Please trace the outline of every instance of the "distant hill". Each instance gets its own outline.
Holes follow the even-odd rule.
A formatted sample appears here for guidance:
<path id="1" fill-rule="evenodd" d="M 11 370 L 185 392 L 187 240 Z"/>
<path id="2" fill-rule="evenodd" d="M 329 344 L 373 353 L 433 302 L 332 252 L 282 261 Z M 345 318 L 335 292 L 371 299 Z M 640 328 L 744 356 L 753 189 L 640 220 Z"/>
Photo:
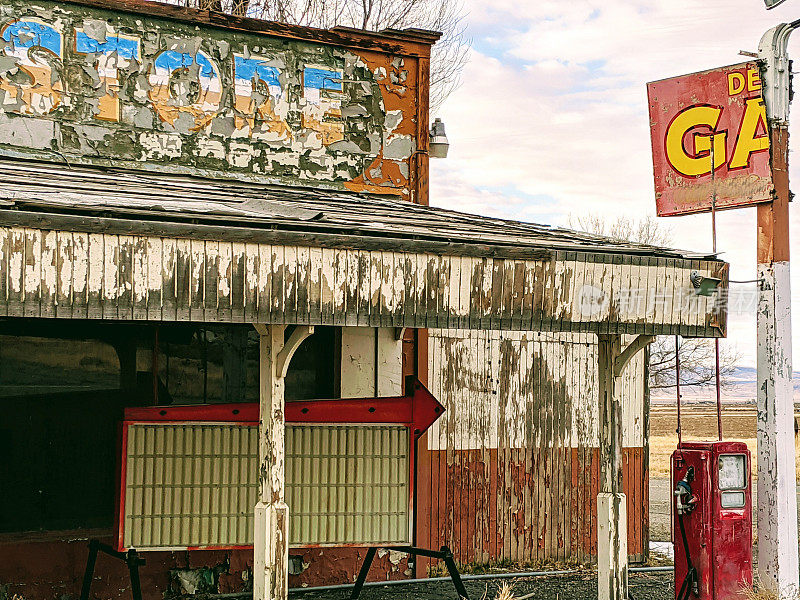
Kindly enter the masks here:
<path id="1" fill-rule="evenodd" d="M 723 387 L 722 392 L 723 401 L 730 402 L 739 402 L 755 403 L 757 384 L 757 370 L 753 367 L 735 367 L 733 372 L 728 378 L 728 384 Z M 687 402 L 715 401 L 716 397 L 713 386 L 705 387 L 686 386 L 681 389 L 683 398 Z M 652 390 L 652 399 L 657 402 L 669 400 L 674 401 L 675 395 L 675 389 Z M 800 371 L 793 371 L 794 389 L 794 399 L 796 403 L 800 403 Z"/>

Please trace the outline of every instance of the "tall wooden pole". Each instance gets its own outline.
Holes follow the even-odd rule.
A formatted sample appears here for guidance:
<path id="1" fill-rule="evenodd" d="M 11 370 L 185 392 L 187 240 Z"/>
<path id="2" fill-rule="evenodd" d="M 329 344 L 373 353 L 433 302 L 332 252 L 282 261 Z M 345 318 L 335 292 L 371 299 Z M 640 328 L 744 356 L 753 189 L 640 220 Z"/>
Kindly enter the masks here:
<path id="1" fill-rule="evenodd" d="M 770 131 L 771 159 L 775 196 L 772 202 L 760 204 L 757 209 L 757 255 L 760 290 L 757 317 L 757 348 L 758 472 L 757 495 L 758 550 L 757 564 L 761 584 L 777 594 L 779 598 L 795 598 L 798 590 L 798 545 L 792 371 L 791 306 L 789 248 L 788 130 L 785 124 L 773 124 Z"/>
<path id="2" fill-rule="evenodd" d="M 761 585 L 782 600 L 798 597 L 798 543 L 792 373 L 791 305 L 789 247 L 789 219 L 788 130 L 790 91 L 790 66 L 787 50 L 789 36 L 800 22 L 778 25 L 767 31 L 759 43 L 765 110 L 769 125 L 770 143 L 770 164 L 774 189 L 772 201 L 757 206 L 757 254 L 759 286 L 759 302 L 757 314 L 757 399 L 758 488 L 757 492 L 758 548 L 757 566 Z"/>

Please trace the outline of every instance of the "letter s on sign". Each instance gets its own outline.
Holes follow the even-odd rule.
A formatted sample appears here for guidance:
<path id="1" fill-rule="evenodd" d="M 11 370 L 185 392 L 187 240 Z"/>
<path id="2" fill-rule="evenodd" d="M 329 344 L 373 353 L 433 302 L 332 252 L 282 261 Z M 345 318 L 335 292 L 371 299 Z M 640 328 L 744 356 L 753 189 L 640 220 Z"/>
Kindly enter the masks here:
<path id="1" fill-rule="evenodd" d="M 61 102 L 64 90 L 61 79 L 62 35 L 52 26 L 32 19 L 9 22 L 0 28 L 0 53 L 14 60 L 17 69 L 7 71 L 0 76 L 0 88 L 7 93 L 3 108 L 8 111 L 26 115 L 44 116 L 56 109 Z M 23 77 L 14 77 L 15 71 L 22 72 Z"/>
<path id="2" fill-rule="evenodd" d="M 698 105 L 689 107 L 677 115 L 669 125 L 666 134 L 665 146 L 667 159 L 671 166 L 679 173 L 688 177 L 695 177 L 711 173 L 710 162 L 711 139 L 713 137 L 715 170 L 726 163 L 726 132 L 714 132 L 722 112 L 721 108 L 704 105 Z M 704 127 L 710 129 L 709 133 L 701 133 L 697 132 L 693 133 L 694 153 L 688 153 L 684 143 L 684 136 L 691 130 L 698 127 Z"/>

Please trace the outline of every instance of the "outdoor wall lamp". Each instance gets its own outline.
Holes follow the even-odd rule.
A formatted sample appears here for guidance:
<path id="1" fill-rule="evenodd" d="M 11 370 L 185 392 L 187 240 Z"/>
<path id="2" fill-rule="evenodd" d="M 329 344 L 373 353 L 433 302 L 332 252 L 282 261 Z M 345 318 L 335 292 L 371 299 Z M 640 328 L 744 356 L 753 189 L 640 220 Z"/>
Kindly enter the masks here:
<path id="1" fill-rule="evenodd" d="M 430 129 L 429 136 L 429 155 L 434 158 L 446 158 L 448 153 L 449 146 L 449 142 L 445 133 L 445 127 L 440 118 L 436 118 Z"/>
<path id="2" fill-rule="evenodd" d="M 779 5 L 786 0 L 764 0 L 767 9 L 771 9 Z"/>
<path id="3" fill-rule="evenodd" d="M 690 280 L 694 289 L 696 290 L 696 295 L 701 296 L 712 296 L 716 291 L 721 282 L 721 279 L 712 277 L 705 277 L 696 271 L 692 271 L 690 275 Z"/>

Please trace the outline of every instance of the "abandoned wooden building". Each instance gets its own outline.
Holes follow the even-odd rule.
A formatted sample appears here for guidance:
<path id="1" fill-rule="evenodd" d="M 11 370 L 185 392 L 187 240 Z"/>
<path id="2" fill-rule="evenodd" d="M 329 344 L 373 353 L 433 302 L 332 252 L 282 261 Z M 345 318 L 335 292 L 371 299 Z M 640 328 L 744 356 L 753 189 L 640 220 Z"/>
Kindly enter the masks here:
<path id="1" fill-rule="evenodd" d="M 602 595 L 621 597 L 628 559 L 643 560 L 647 552 L 647 424 L 646 347 L 653 335 L 723 336 L 726 304 L 694 292 L 690 274 L 727 280 L 727 264 L 711 256 L 620 242 L 546 226 L 487 218 L 427 206 L 429 51 L 438 34 L 422 31 L 314 30 L 147 2 L 12 0 L 0 8 L 0 341 L 0 586 L 26 600 L 79 595 L 90 539 L 147 554 L 140 571 L 143 596 L 156 599 L 171 591 L 254 592 L 256 600 L 281 597 L 293 586 L 352 582 L 368 546 L 449 547 L 461 563 L 558 559 L 598 562 Z M 91 588 L 100 597 L 130 597 L 125 566 L 100 555 Z M 372 579 L 424 576 L 429 562 L 388 550 L 374 563 Z"/>

